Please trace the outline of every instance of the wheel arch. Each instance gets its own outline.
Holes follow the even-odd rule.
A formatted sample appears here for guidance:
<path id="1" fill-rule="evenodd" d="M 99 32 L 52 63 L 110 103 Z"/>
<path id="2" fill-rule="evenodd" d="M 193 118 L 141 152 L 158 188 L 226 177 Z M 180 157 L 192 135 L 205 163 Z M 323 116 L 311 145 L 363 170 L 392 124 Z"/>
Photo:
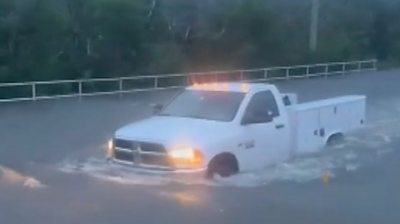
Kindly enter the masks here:
<path id="1" fill-rule="evenodd" d="M 338 140 L 342 140 L 344 137 L 344 133 L 340 131 L 337 131 L 330 133 L 326 139 L 325 145 L 329 146 L 333 144 L 334 142 Z"/>
<path id="2" fill-rule="evenodd" d="M 233 163 L 234 167 L 236 170 L 236 172 L 239 172 L 240 168 L 239 160 L 238 160 L 236 155 L 235 154 L 231 152 L 226 151 L 217 154 L 212 157 L 207 164 L 207 169 L 210 169 L 213 164 L 222 161 L 229 161 Z"/>

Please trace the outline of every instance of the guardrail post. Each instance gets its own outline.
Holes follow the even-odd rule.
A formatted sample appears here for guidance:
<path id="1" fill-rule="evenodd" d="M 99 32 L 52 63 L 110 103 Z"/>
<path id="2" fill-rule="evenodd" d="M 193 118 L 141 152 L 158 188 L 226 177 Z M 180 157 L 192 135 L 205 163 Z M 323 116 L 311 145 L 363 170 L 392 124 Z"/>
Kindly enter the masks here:
<path id="1" fill-rule="evenodd" d="M 118 92 L 120 99 L 122 97 L 123 91 L 123 80 L 124 79 L 120 78 L 118 80 Z"/>
<path id="2" fill-rule="evenodd" d="M 123 79 L 119 79 L 118 82 L 118 87 L 119 85 L 118 90 L 121 94 L 123 90 Z"/>
<path id="3" fill-rule="evenodd" d="M 309 77 L 310 73 L 310 67 L 308 64 L 306 67 L 306 78 L 311 78 Z"/>
<path id="4" fill-rule="evenodd" d="M 376 71 L 377 69 L 377 61 L 375 58 L 372 63 L 373 65 L 373 69 L 371 70 Z"/>
<path id="5" fill-rule="evenodd" d="M 264 69 L 264 80 L 268 80 L 268 69 Z"/>
<path id="6" fill-rule="evenodd" d="M 362 63 L 360 60 L 358 63 L 358 69 L 357 67 L 358 72 L 361 72 L 362 67 Z"/>
<path id="7" fill-rule="evenodd" d="M 154 88 L 157 89 L 158 87 L 158 77 L 155 77 L 154 80 Z"/>
<path id="8" fill-rule="evenodd" d="M 345 75 L 345 67 L 346 63 L 343 63 L 342 66 L 342 75 Z"/>
<path id="9" fill-rule="evenodd" d="M 286 80 L 289 80 L 290 75 L 289 77 L 290 72 L 290 68 L 286 68 Z"/>
<path id="10" fill-rule="evenodd" d="M 327 64 L 325 64 L 325 69 L 324 74 L 325 72 L 325 77 L 327 80 L 328 76 L 329 70 L 329 65 Z"/>
<path id="11" fill-rule="evenodd" d="M 244 80 L 244 76 L 243 71 L 240 71 L 240 81 L 243 81 Z"/>
<path id="12" fill-rule="evenodd" d="M 82 82 L 80 79 L 78 82 L 78 93 L 79 97 L 81 97 L 83 92 L 82 91 Z"/>
<path id="13" fill-rule="evenodd" d="M 36 83 L 33 82 L 32 85 L 32 100 L 34 100 L 35 102 L 36 98 Z"/>

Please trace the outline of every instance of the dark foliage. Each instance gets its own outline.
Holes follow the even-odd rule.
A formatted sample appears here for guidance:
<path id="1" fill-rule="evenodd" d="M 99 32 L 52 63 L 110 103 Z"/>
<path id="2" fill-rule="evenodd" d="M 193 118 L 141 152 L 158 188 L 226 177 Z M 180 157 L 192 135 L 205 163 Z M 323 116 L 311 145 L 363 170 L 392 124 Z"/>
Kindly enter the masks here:
<path id="1" fill-rule="evenodd" d="M 169 73 L 187 71 L 265 66 L 367 58 L 377 57 L 381 59 L 400 60 L 400 2 L 384 0 L 321 0 L 318 51 L 310 52 L 308 46 L 311 0 L 114 0 L 0 0 L 0 82 L 9 82 L 33 80 L 71 79 L 99 77 L 125 76 L 131 74 Z"/>

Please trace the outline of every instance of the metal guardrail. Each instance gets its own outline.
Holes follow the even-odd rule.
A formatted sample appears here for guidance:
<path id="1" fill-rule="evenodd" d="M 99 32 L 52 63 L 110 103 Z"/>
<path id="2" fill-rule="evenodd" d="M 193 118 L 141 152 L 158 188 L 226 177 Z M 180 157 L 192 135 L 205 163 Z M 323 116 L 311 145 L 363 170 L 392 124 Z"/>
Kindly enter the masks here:
<path id="1" fill-rule="evenodd" d="M 203 72 L 199 73 L 175 74 L 144 76 L 123 77 L 73 80 L 40 81 L 32 82 L 10 83 L 0 83 L 0 102 L 9 102 L 46 99 L 56 98 L 89 96 L 113 94 L 121 94 L 130 92 L 181 88 L 195 82 L 201 83 L 206 82 L 237 81 L 254 82 L 259 81 L 286 80 L 300 78 L 308 78 L 322 76 L 328 77 L 337 74 L 344 74 L 354 72 L 369 71 L 373 71 L 377 69 L 377 60 L 373 59 L 372 60 L 341 62 L 304 65 L 274 67 L 242 70 L 220 71 Z"/>

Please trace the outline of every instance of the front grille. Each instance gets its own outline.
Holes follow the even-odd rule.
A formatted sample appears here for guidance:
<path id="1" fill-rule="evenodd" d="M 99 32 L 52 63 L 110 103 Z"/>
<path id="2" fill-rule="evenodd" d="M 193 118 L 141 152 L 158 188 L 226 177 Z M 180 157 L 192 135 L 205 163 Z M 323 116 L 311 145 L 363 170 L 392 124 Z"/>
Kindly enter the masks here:
<path id="1" fill-rule="evenodd" d="M 152 143 L 140 142 L 142 143 L 139 143 L 141 150 L 145 152 L 150 152 L 165 153 L 166 151 L 163 145 Z"/>
<path id="2" fill-rule="evenodd" d="M 119 139 L 114 139 L 115 149 L 115 159 L 121 161 L 130 162 L 140 166 L 141 164 L 146 165 L 165 167 L 170 167 L 170 164 L 167 155 L 165 147 L 161 144 L 145 142 L 134 141 Z"/>
<path id="3" fill-rule="evenodd" d="M 133 146 L 132 141 L 125 140 L 121 139 L 114 139 L 114 141 L 115 147 L 119 148 L 128 149 L 132 149 Z"/>
<path id="4" fill-rule="evenodd" d="M 133 150 L 137 150 L 139 147 L 141 151 L 146 152 L 162 153 L 166 153 L 165 147 L 161 144 L 153 143 L 146 142 L 134 141 L 119 139 L 115 139 L 114 141 L 116 149 L 117 148 L 128 149 Z"/>
<path id="5" fill-rule="evenodd" d="M 132 162 L 134 161 L 134 157 L 132 152 L 128 152 L 124 151 L 116 150 L 114 154 L 115 158 L 115 159 L 123 161 Z"/>
<path id="6" fill-rule="evenodd" d="M 146 154 L 141 154 L 141 161 L 143 164 L 157 166 L 169 167 L 170 165 L 168 158 L 166 155 L 162 155 Z"/>

